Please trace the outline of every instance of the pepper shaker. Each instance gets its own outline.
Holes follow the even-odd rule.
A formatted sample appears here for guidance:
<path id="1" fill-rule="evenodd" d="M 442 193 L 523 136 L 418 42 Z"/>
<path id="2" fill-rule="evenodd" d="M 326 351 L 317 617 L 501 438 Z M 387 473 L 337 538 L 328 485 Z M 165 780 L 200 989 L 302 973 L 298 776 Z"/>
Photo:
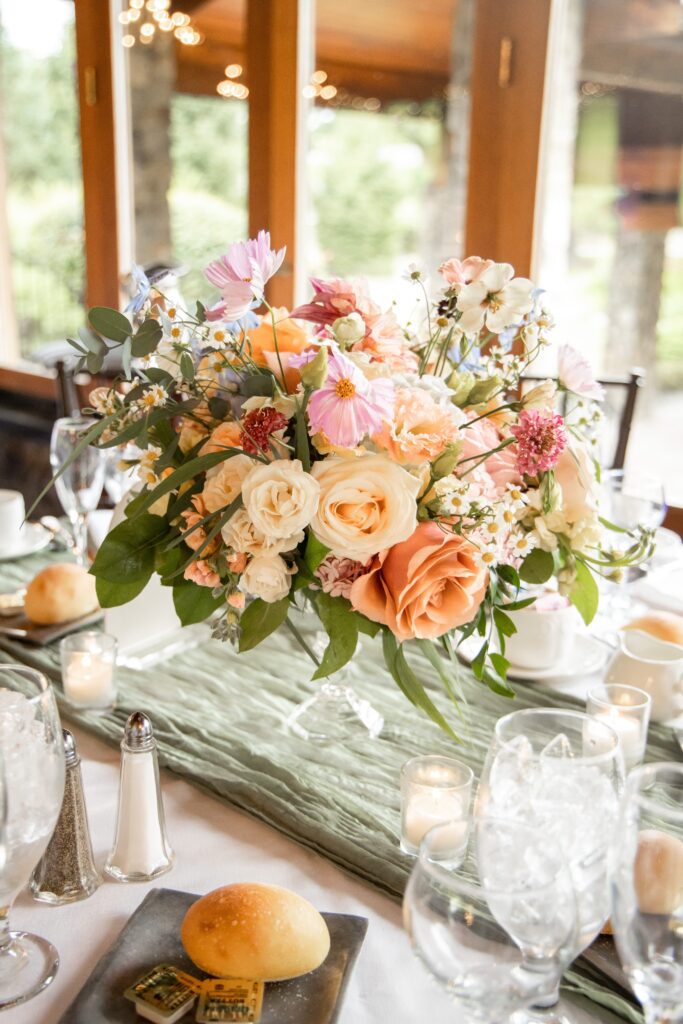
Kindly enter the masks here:
<path id="1" fill-rule="evenodd" d="M 101 880 L 95 867 L 83 791 L 80 761 L 73 736 L 68 730 L 63 730 L 66 771 L 64 797 L 59 817 L 50 841 L 30 880 L 30 889 L 35 899 L 55 905 L 59 905 L 89 897 L 98 887 Z"/>
<path id="2" fill-rule="evenodd" d="M 118 809 L 115 839 L 104 870 L 118 881 L 148 881 L 170 870 L 174 861 L 174 855 L 167 839 L 159 776 L 157 748 L 150 719 L 143 712 L 134 712 L 127 721 L 121 746 L 122 754 Z"/>

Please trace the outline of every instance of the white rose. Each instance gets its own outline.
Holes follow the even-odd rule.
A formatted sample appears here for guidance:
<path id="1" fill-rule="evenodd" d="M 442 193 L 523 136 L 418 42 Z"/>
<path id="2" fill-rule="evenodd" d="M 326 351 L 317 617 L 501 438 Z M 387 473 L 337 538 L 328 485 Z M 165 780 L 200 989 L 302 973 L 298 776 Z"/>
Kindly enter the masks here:
<path id="1" fill-rule="evenodd" d="M 283 558 L 278 554 L 261 554 L 251 559 L 247 565 L 241 577 L 240 586 L 245 593 L 259 598 L 268 603 L 273 603 L 288 595 L 290 588 L 290 577 L 296 570 L 292 567 L 288 567 Z"/>
<path id="2" fill-rule="evenodd" d="M 241 492 L 244 481 L 255 465 L 255 461 L 244 455 L 235 455 L 214 467 L 215 472 L 209 471 L 202 495 L 205 506 L 208 512 L 215 512 L 228 506 Z"/>
<path id="3" fill-rule="evenodd" d="M 551 530 L 542 516 L 538 516 L 534 521 L 534 528 L 538 536 L 538 546 L 544 550 L 550 552 L 556 551 L 558 545 L 558 541 L 555 533 Z"/>
<path id="4" fill-rule="evenodd" d="M 560 455 L 554 470 L 556 480 L 562 492 L 562 507 L 566 520 L 570 523 L 576 523 L 584 519 L 597 516 L 599 487 L 596 479 L 594 463 L 585 445 L 573 439 Z"/>
<path id="5" fill-rule="evenodd" d="M 222 537 L 227 546 L 236 552 L 253 555 L 268 554 L 275 554 L 295 548 L 305 537 L 303 530 L 293 536 L 285 538 L 268 539 L 252 522 L 245 508 L 240 508 L 223 527 L 221 531 Z"/>
<path id="6" fill-rule="evenodd" d="M 319 497 L 319 485 L 312 475 L 304 471 L 300 460 L 276 460 L 266 465 L 260 465 L 251 470 L 242 487 L 244 505 L 252 522 L 269 540 L 287 538 L 297 534 L 310 523 L 317 509 Z"/>
<path id="7" fill-rule="evenodd" d="M 407 539 L 416 529 L 416 500 L 421 486 L 420 481 L 382 454 L 370 454 L 359 458 L 328 458 L 314 464 L 311 472 L 320 485 L 320 499 L 317 512 L 311 524 L 316 536 L 339 557 L 346 557 L 363 562 L 381 550 Z"/>
<path id="8" fill-rule="evenodd" d="M 366 335 L 366 326 L 364 320 L 358 312 L 354 312 L 346 316 L 337 318 L 332 325 L 332 332 L 337 342 L 341 345 L 351 345 L 360 341 Z"/>

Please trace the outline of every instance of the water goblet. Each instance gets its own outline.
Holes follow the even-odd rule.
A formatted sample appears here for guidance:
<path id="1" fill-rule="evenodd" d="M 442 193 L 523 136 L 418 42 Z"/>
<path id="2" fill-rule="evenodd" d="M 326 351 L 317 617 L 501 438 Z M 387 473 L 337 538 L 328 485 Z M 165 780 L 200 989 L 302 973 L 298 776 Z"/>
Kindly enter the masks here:
<path id="1" fill-rule="evenodd" d="M 55 485 L 60 502 L 70 522 L 74 538 L 74 553 L 79 564 L 87 566 L 87 513 L 97 508 L 103 488 L 105 472 L 105 462 L 101 451 L 89 444 L 74 457 L 74 451 L 90 428 L 95 424 L 95 420 L 78 417 L 64 417 L 56 420 L 52 431 L 50 449 L 50 462 L 54 472 L 60 470 L 71 456 L 72 460 L 56 480 Z"/>
<path id="2" fill-rule="evenodd" d="M 544 841 L 554 841 L 562 850 L 568 865 L 577 902 L 578 927 L 574 947 L 567 951 L 565 967 L 590 944 L 607 920 L 610 909 L 608 859 L 617 830 L 618 800 L 623 785 L 624 765 L 618 736 L 611 726 L 582 712 L 545 708 L 513 712 L 497 721 L 476 797 L 476 810 L 479 815 L 520 819 L 537 826 Z M 546 1009 L 557 1003 L 561 971 L 545 969 L 547 988 L 535 1005 Z M 545 1015 L 544 1021 L 559 1020 L 555 1015 Z"/>
<path id="3" fill-rule="evenodd" d="M 564 962 L 564 950 L 573 943 L 576 924 L 576 906 L 570 876 L 557 848 L 551 841 L 544 847 L 536 830 L 520 822 L 469 819 L 470 842 L 467 858 L 461 863 L 461 822 L 439 824 L 425 835 L 404 896 L 404 921 L 414 952 L 453 1000 L 465 1023 L 502 1024 L 513 1014 L 532 1005 L 545 986 L 545 980 L 526 965 L 536 957 Z"/>
<path id="4" fill-rule="evenodd" d="M 683 1020 L 683 764 L 657 763 L 635 768 L 629 775 L 621 803 L 619 845 L 615 851 L 612 878 L 612 923 L 618 952 L 625 972 L 644 1011 L 646 1024 L 674 1024 Z"/>
<path id="5" fill-rule="evenodd" d="M 0 751 L 3 818 L 0 834 L 0 987 L 0 1010 L 23 1003 L 38 993 L 53 980 L 59 963 L 57 952 L 51 944 L 40 937 L 23 932 L 10 932 L 9 913 L 16 896 L 25 885 L 47 846 L 61 809 L 64 787 L 64 756 L 61 726 L 53 692 L 44 676 L 34 670 L 15 665 L 0 665 Z"/>

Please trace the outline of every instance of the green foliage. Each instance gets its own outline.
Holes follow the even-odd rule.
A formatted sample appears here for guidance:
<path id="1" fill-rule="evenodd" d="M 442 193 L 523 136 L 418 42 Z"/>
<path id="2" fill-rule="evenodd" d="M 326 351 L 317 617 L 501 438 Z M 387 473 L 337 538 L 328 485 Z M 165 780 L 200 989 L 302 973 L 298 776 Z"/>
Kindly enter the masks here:
<path id="1" fill-rule="evenodd" d="M 128 584 L 143 579 L 147 581 L 154 570 L 155 558 L 155 545 L 165 538 L 168 529 L 164 520 L 158 516 L 145 514 L 137 516 L 134 520 L 126 519 L 107 534 L 98 551 L 90 570 L 92 575 L 103 578 L 112 583 Z"/>
<path id="2" fill-rule="evenodd" d="M 322 661 L 312 678 L 316 679 L 328 676 L 346 665 L 355 653 L 358 639 L 358 624 L 349 602 L 341 598 L 334 598 L 320 590 L 316 596 L 316 607 L 318 615 L 329 637 L 329 643 L 324 653 Z"/>
<path id="3" fill-rule="evenodd" d="M 599 601 L 599 592 L 596 580 L 587 565 L 581 559 L 576 560 L 576 579 L 569 595 L 570 599 L 581 615 L 587 625 L 591 623 L 598 609 Z"/>
<path id="4" fill-rule="evenodd" d="M 409 665 L 406 659 L 403 645 L 399 644 L 389 629 L 385 628 L 383 632 L 383 651 L 386 665 L 390 673 L 401 690 L 411 703 L 420 709 L 452 739 L 456 742 L 460 742 L 459 738 L 445 718 L 433 702 Z"/>
<path id="5" fill-rule="evenodd" d="M 123 605 L 134 599 L 144 589 L 148 582 L 148 578 L 142 577 L 129 583 L 117 583 L 106 580 L 102 577 L 96 577 L 96 591 L 100 608 L 109 608 Z"/>
<path id="6" fill-rule="evenodd" d="M 531 584 L 541 584 L 546 582 L 552 576 L 554 569 L 554 560 L 552 554 L 540 548 L 535 548 L 526 556 L 519 569 L 519 575 L 522 580 Z"/>
<path id="7" fill-rule="evenodd" d="M 223 595 L 214 598 L 211 588 L 201 587 L 188 580 L 182 580 L 173 586 L 172 592 L 175 611 L 182 626 L 190 625 L 203 622 L 220 606 L 225 603 Z"/>
<path id="8" fill-rule="evenodd" d="M 287 596 L 279 601 L 268 603 L 260 599 L 256 599 L 249 604 L 242 614 L 240 621 L 240 632 L 239 649 L 240 653 L 253 649 L 263 640 L 281 626 L 287 617 L 291 599 Z"/>

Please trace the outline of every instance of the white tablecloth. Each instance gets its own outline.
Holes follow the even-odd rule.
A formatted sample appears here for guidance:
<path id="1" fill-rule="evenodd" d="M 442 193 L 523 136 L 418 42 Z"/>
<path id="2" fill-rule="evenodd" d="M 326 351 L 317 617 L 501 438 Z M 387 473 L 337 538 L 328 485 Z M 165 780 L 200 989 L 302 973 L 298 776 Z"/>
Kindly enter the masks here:
<path id="1" fill-rule="evenodd" d="M 106 880 L 90 899 L 61 907 L 51 907 L 34 901 L 27 892 L 20 895 L 11 913 L 12 927 L 46 936 L 57 947 L 62 961 L 55 981 L 35 999 L 2 1014 L 2 1024 L 55 1024 L 150 888 L 161 885 L 202 894 L 222 884 L 238 881 L 258 881 L 281 885 L 297 891 L 321 910 L 363 915 L 369 919 L 369 929 L 346 995 L 340 1024 L 451 1024 L 458 1019 L 453 1006 L 413 956 L 401 924 L 400 907 L 344 873 L 323 858 L 299 846 L 264 825 L 206 795 L 166 771 L 161 774 L 169 837 L 176 853 L 176 864 L 168 874 L 149 884 L 123 884 Z M 96 860 L 101 867 L 113 837 L 118 785 L 118 752 L 79 729 L 73 730 L 81 757 L 86 799 Z M 587 1003 L 588 1013 L 572 1007 L 573 1024 L 617 1019 Z"/>

